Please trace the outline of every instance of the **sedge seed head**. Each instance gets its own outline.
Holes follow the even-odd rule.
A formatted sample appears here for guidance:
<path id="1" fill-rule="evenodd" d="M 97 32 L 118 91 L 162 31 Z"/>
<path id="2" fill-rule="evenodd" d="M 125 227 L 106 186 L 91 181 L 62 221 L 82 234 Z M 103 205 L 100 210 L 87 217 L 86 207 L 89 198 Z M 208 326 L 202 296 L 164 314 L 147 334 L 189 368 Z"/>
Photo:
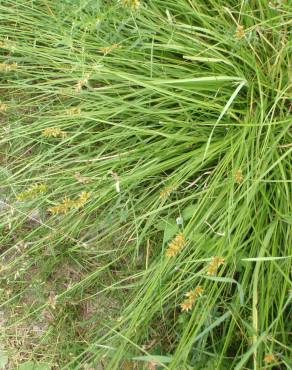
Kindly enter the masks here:
<path id="1" fill-rule="evenodd" d="M 121 0 L 121 2 L 124 6 L 129 7 L 133 9 L 137 9 L 136 10 L 141 6 L 141 4 L 139 0 Z"/>
<path id="2" fill-rule="evenodd" d="M 73 200 L 67 197 L 64 198 L 63 201 L 54 206 L 48 208 L 47 211 L 53 215 L 61 214 L 66 215 L 70 210 L 74 209 L 78 209 L 84 206 L 87 201 L 88 201 L 90 197 L 90 193 L 85 191 L 81 193 L 80 194 L 76 200 Z"/>
<path id="3" fill-rule="evenodd" d="M 85 75 L 84 78 L 80 79 L 76 84 L 74 87 L 75 92 L 79 93 L 80 91 L 81 93 L 82 88 L 88 84 L 89 75 Z"/>
<path id="4" fill-rule="evenodd" d="M 189 299 L 185 299 L 180 305 L 182 311 L 187 312 L 193 307 L 193 301 Z"/>
<path id="5" fill-rule="evenodd" d="M 49 127 L 51 128 L 47 128 L 42 131 L 42 136 L 49 138 L 53 137 L 54 138 L 63 138 L 67 136 L 67 133 L 63 131 L 59 128 L 53 127 Z"/>
<path id="6" fill-rule="evenodd" d="M 235 172 L 235 174 L 234 178 L 236 183 L 239 184 L 243 181 L 243 176 L 242 171 L 243 170 L 239 169 Z"/>
<path id="7" fill-rule="evenodd" d="M 176 235 L 176 236 L 168 245 L 168 247 L 166 251 L 166 256 L 169 257 L 173 257 L 179 253 L 182 250 L 186 243 L 183 233 L 180 232 L 180 233 Z"/>
<path id="8" fill-rule="evenodd" d="M 241 39 L 245 37 L 245 33 L 244 28 L 242 25 L 238 25 L 236 30 L 235 35 L 237 39 Z"/>
<path id="9" fill-rule="evenodd" d="M 17 69 L 18 65 L 16 62 L 14 62 L 10 64 L 6 63 L 0 63 L 0 72 L 8 72 L 13 71 Z"/>
<path id="10" fill-rule="evenodd" d="M 221 257 L 213 256 L 215 257 L 212 257 L 207 269 L 207 274 L 212 276 L 217 275 L 218 269 L 219 267 L 225 263 L 225 259 Z"/>
<path id="11" fill-rule="evenodd" d="M 80 115 L 81 111 L 81 108 L 79 107 L 72 107 L 66 110 L 66 114 L 70 116 L 79 115 Z"/>
<path id="12" fill-rule="evenodd" d="M 105 47 L 101 47 L 99 50 L 105 55 L 109 53 L 113 50 L 121 47 L 120 45 L 115 43 L 115 44 L 110 45 Z"/>
<path id="13" fill-rule="evenodd" d="M 203 293 L 203 289 L 202 286 L 197 286 L 196 288 L 190 291 L 185 294 L 186 297 L 184 301 L 180 304 L 181 310 L 187 312 L 192 309 L 193 306 L 197 298 Z"/>
<path id="14" fill-rule="evenodd" d="M 197 286 L 196 288 L 186 293 L 185 296 L 189 298 L 194 299 L 201 295 L 203 293 L 203 289 L 202 286 Z"/>
<path id="15" fill-rule="evenodd" d="M 269 353 L 265 355 L 264 358 L 264 362 L 266 363 L 270 363 L 275 361 L 276 359 L 274 355 L 275 354 Z"/>
<path id="16" fill-rule="evenodd" d="M 17 200 L 22 201 L 27 200 L 25 199 L 31 198 L 39 194 L 46 192 L 47 188 L 45 184 L 35 184 L 33 185 L 24 191 L 16 195 Z"/>
<path id="17" fill-rule="evenodd" d="M 73 206 L 73 207 L 77 208 L 81 208 L 89 199 L 90 197 L 90 193 L 85 191 L 83 192 L 79 195 L 78 199 L 74 201 Z"/>
<path id="18" fill-rule="evenodd" d="M 65 214 L 68 213 L 71 207 L 71 202 L 68 198 L 64 198 L 63 201 L 55 206 L 49 207 L 47 211 L 53 215 L 61 214 Z"/>
<path id="19" fill-rule="evenodd" d="M 7 110 L 8 106 L 5 104 L 4 103 L 0 103 L 0 113 L 3 112 L 5 112 Z"/>
<path id="20" fill-rule="evenodd" d="M 4 39 L 0 40 L 0 48 L 7 49 L 12 53 L 16 50 L 16 46 L 15 43 L 8 39 L 8 37 L 7 37 Z"/>
<path id="21" fill-rule="evenodd" d="M 170 195 L 173 190 L 173 188 L 171 187 L 167 187 L 161 191 L 159 196 L 161 199 L 165 199 L 166 198 Z"/>

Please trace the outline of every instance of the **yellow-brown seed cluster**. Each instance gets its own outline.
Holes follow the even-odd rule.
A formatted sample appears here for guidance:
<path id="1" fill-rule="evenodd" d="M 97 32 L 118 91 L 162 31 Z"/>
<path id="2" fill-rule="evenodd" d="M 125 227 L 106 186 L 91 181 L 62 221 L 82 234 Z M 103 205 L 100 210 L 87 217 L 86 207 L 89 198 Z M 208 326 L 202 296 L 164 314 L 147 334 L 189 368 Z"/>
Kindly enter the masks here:
<path id="1" fill-rule="evenodd" d="M 243 175 L 241 169 L 238 169 L 235 173 L 235 174 L 234 178 L 236 183 L 240 184 L 243 180 Z"/>
<path id="2" fill-rule="evenodd" d="M 67 136 L 67 133 L 63 131 L 59 128 L 53 127 L 49 127 L 51 128 L 47 128 L 42 131 L 42 136 L 47 137 L 52 137 L 56 138 L 58 137 L 63 138 Z"/>
<path id="3" fill-rule="evenodd" d="M 20 193 L 16 196 L 17 200 L 22 201 L 23 201 L 28 198 L 30 198 L 38 194 L 44 193 L 45 192 L 47 188 L 45 184 L 35 184 L 31 186 L 31 187 L 24 191 Z"/>
<path id="4" fill-rule="evenodd" d="M 182 250 L 186 243 L 183 233 L 180 232 L 180 233 L 176 235 L 176 236 L 168 245 L 168 247 L 166 251 L 166 256 L 169 257 L 173 257 L 179 253 Z"/>
<path id="5" fill-rule="evenodd" d="M 4 103 L 0 103 L 0 112 L 5 112 L 7 109 L 9 107 L 5 104 Z"/>
<path id="6" fill-rule="evenodd" d="M 269 363 L 274 362 L 276 360 L 275 356 L 271 353 L 267 354 L 264 356 L 264 362 Z"/>
<path id="7" fill-rule="evenodd" d="M 238 25 L 235 33 L 236 38 L 241 39 L 245 37 L 244 27 L 242 25 Z"/>
<path id="8" fill-rule="evenodd" d="M 90 193 L 85 191 L 83 191 L 79 196 L 77 200 L 74 201 L 74 206 L 75 208 L 79 208 L 83 206 L 88 200 L 90 197 Z"/>
<path id="9" fill-rule="evenodd" d="M 79 107 L 72 107 L 68 109 L 67 108 L 66 113 L 67 115 L 71 116 L 75 115 L 79 115 L 81 112 L 81 108 Z"/>
<path id="10" fill-rule="evenodd" d="M 54 215 L 57 214 L 65 214 L 69 212 L 70 210 L 74 209 L 78 209 L 82 207 L 87 202 L 90 197 L 90 193 L 83 191 L 76 200 L 68 199 L 70 198 L 65 197 L 62 202 L 54 206 L 48 208 L 48 212 L 49 212 Z"/>
<path id="11" fill-rule="evenodd" d="M 141 5 L 139 0 L 121 0 L 121 1 L 123 4 L 124 5 L 128 7 L 130 7 L 134 9 L 138 9 L 140 6 Z"/>
<path id="12" fill-rule="evenodd" d="M 165 189 L 161 191 L 159 196 L 161 199 L 165 199 L 166 198 L 170 195 L 173 190 L 173 188 L 171 187 L 166 187 Z"/>
<path id="13" fill-rule="evenodd" d="M 115 43 L 116 44 L 109 45 L 111 46 L 103 47 L 102 47 L 99 49 L 104 55 L 109 53 L 113 50 L 121 47 L 120 45 Z"/>
<path id="14" fill-rule="evenodd" d="M 213 256 L 208 266 L 207 273 L 208 275 L 212 275 L 213 276 L 217 274 L 218 270 L 219 267 L 225 263 L 225 259 L 221 257 Z"/>
<path id="15" fill-rule="evenodd" d="M 88 84 L 89 75 L 86 75 L 85 77 L 78 81 L 74 87 L 75 92 L 79 93 L 82 89 L 82 88 Z"/>
<path id="16" fill-rule="evenodd" d="M 16 62 L 14 62 L 10 64 L 4 63 L 0 63 L 0 72 L 8 72 L 13 71 L 17 69 L 18 65 Z"/>
<path id="17" fill-rule="evenodd" d="M 4 40 L 0 40 L 0 48 L 4 48 L 9 50 L 9 51 L 13 53 L 14 52 L 16 48 L 15 43 L 9 40 L 7 36 Z"/>
<path id="18" fill-rule="evenodd" d="M 197 286 L 195 289 L 190 291 L 185 294 L 186 297 L 184 301 L 180 304 L 181 310 L 187 312 L 192 309 L 193 306 L 197 297 L 203 294 L 203 290 L 202 286 Z"/>

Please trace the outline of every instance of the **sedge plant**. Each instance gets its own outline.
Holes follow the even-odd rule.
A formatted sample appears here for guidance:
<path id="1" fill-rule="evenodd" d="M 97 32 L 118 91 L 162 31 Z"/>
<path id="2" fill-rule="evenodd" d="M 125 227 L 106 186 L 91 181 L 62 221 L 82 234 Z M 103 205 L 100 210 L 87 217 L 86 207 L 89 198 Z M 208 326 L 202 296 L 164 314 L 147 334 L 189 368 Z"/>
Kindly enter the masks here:
<path id="1" fill-rule="evenodd" d="M 291 130 L 291 5 L 289 1 L 150 0 L 146 1 L 46 0 L 40 1 L 0 0 L 0 107 L 1 137 L 0 143 L 1 285 L 1 360 L 7 368 L 35 367 L 69 369 L 238 369 L 291 368 L 291 178 L 292 135 Z"/>

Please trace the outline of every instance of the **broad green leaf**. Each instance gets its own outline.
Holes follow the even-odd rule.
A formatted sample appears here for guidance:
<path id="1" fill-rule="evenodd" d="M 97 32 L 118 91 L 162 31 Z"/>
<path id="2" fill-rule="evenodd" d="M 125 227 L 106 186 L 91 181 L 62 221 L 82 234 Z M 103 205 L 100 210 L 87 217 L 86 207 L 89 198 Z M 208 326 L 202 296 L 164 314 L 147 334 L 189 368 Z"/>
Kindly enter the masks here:
<path id="1" fill-rule="evenodd" d="M 179 229 L 179 227 L 174 219 L 170 219 L 168 220 L 163 220 L 156 224 L 156 229 L 157 229 L 164 232 L 164 242 L 166 242 L 168 241 L 178 233 Z"/>
<path id="2" fill-rule="evenodd" d="M 191 204 L 185 208 L 182 212 L 182 216 L 184 221 L 188 220 L 192 218 L 196 210 L 197 206 L 195 204 Z"/>
<path id="3" fill-rule="evenodd" d="M 164 236 L 164 242 L 166 242 L 170 240 L 172 238 L 177 234 L 179 230 L 179 226 L 176 224 L 175 220 L 168 221 L 170 222 L 165 223 Z"/>

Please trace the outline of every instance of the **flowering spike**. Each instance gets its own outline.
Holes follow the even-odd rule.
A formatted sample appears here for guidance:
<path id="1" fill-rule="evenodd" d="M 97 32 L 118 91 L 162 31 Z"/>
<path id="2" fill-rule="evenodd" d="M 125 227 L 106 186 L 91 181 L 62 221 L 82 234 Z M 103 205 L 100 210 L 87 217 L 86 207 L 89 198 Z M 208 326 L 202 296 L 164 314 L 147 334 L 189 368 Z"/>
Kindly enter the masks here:
<path id="1" fill-rule="evenodd" d="M 181 310 L 187 312 L 192 309 L 193 306 L 197 297 L 201 296 L 203 292 L 203 290 L 202 286 L 197 286 L 195 289 L 188 292 L 185 295 L 187 298 L 180 304 Z"/>
<path id="2" fill-rule="evenodd" d="M 166 256 L 169 257 L 173 257 L 177 254 L 182 250 L 186 243 L 183 233 L 180 232 L 168 245 L 168 247 L 166 251 Z"/>
<path id="3" fill-rule="evenodd" d="M 213 256 L 215 257 L 212 257 L 210 262 L 208 266 L 207 274 L 210 275 L 216 275 L 218 270 L 219 266 L 223 265 L 225 263 L 225 259 L 221 257 Z"/>
<path id="4" fill-rule="evenodd" d="M 238 169 L 235 174 L 234 178 L 236 183 L 240 184 L 243 180 L 243 175 L 241 169 Z"/>
<path id="5" fill-rule="evenodd" d="M 54 215 L 57 214 L 65 214 L 69 212 L 70 210 L 74 209 L 78 209 L 82 207 L 87 202 L 90 197 L 90 193 L 83 191 L 85 192 L 80 193 L 79 197 L 75 200 L 72 200 L 66 197 L 64 198 L 62 202 L 54 206 L 48 208 L 48 212 Z"/>
<path id="6" fill-rule="evenodd" d="M 70 116 L 76 115 L 80 115 L 81 111 L 81 108 L 79 107 L 72 107 L 66 110 L 66 114 Z"/>
<path id="7" fill-rule="evenodd" d="M 113 50 L 122 47 L 118 44 L 112 44 L 112 45 L 104 47 L 101 47 L 99 50 L 105 55 L 109 53 Z"/>
<path id="8" fill-rule="evenodd" d="M 265 355 L 264 358 L 264 362 L 269 363 L 274 362 L 276 359 L 274 355 L 275 354 L 269 353 Z"/>
<path id="9" fill-rule="evenodd" d="M 26 190 L 20 193 L 16 196 L 17 200 L 22 201 L 23 201 L 28 198 L 32 197 L 35 195 L 40 194 L 45 192 L 47 188 L 45 184 L 34 184 Z"/>
<path id="10" fill-rule="evenodd" d="M 121 0 L 121 1 L 123 5 L 134 9 L 138 9 L 139 8 L 141 4 L 139 0 Z"/>
<path id="11" fill-rule="evenodd" d="M 52 128 L 47 128 L 42 131 L 42 136 L 47 137 L 52 137 L 56 138 L 59 137 L 63 138 L 67 136 L 67 133 L 63 131 L 59 128 L 58 128 L 50 127 Z"/>
<path id="12" fill-rule="evenodd" d="M 0 112 L 5 112 L 7 109 L 8 108 L 7 104 L 1 103 L 0 101 Z"/>
<path id="13" fill-rule="evenodd" d="M 171 187 L 166 187 L 165 189 L 161 191 L 159 197 L 163 199 L 167 198 L 171 193 L 173 190 L 173 188 Z"/>
<path id="14" fill-rule="evenodd" d="M 14 62 L 10 64 L 4 63 L 0 63 L 0 72 L 8 72 L 13 71 L 17 69 L 18 65 L 16 62 Z"/>
<path id="15" fill-rule="evenodd" d="M 241 39 L 245 37 L 245 33 L 244 28 L 242 25 L 238 25 L 236 30 L 235 35 L 237 39 Z"/>

